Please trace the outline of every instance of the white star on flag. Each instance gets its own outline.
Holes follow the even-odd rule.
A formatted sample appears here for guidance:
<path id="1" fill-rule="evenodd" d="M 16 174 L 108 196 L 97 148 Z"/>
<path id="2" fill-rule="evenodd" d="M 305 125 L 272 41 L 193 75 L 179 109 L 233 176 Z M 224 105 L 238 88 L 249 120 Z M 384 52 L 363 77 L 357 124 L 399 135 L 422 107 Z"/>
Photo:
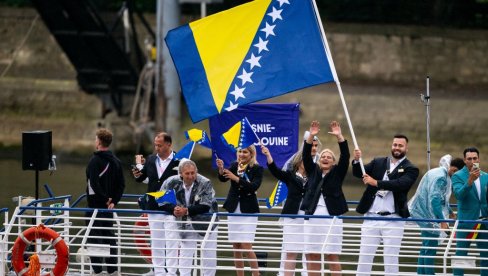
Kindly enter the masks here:
<path id="1" fill-rule="evenodd" d="M 244 68 L 242 74 L 237 77 L 240 78 L 242 80 L 242 84 L 240 85 L 246 85 L 244 84 L 248 82 L 253 83 L 252 79 L 251 78 L 251 77 L 253 73 L 254 72 L 246 72 L 246 71 Z"/>
<path id="2" fill-rule="evenodd" d="M 270 35 L 271 35 L 275 36 L 274 31 L 274 29 L 276 25 L 269 25 L 267 21 L 266 24 L 265 28 L 261 29 L 260 30 L 266 33 L 266 38 Z"/>
<path id="3" fill-rule="evenodd" d="M 250 65 L 250 69 L 252 70 L 254 66 L 262 67 L 261 66 L 259 62 L 260 58 L 261 60 L 261 56 L 257 56 L 257 57 L 252 53 L 250 58 L 246 60 Z"/>
<path id="4" fill-rule="evenodd" d="M 268 41 L 264 41 L 260 36 L 259 38 L 259 42 L 257 42 L 259 43 L 252 45 L 258 48 L 258 55 L 262 50 L 269 51 L 267 47 L 267 45 Z"/>
<path id="5" fill-rule="evenodd" d="M 232 103 L 232 101 L 229 101 L 229 107 L 225 108 L 226 111 L 231 111 L 237 108 L 238 106 L 237 102 L 236 104 Z"/>
<path id="6" fill-rule="evenodd" d="M 245 97 L 243 93 L 245 89 L 245 87 L 241 88 L 240 88 L 236 85 L 235 84 L 234 90 L 229 93 L 233 95 L 234 95 L 235 99 L 236 102 L 239 98 L 245 98 Z"/>
<path id="7" fill-rule="evenodd" d="M 283 20 L 282 19 L 281 14 L 282 10 L 277 10 L 274 6 L 272 12 L 268 13 L 267 15 L 272 17 L 272 22 L 273 22 L 277 19 Z"/>
<path id="8" fill-rule="evenodd" d="M 288 0 L 276 0 L 280 3 L 280 7 L 284 4 L 290 4 Z"/>

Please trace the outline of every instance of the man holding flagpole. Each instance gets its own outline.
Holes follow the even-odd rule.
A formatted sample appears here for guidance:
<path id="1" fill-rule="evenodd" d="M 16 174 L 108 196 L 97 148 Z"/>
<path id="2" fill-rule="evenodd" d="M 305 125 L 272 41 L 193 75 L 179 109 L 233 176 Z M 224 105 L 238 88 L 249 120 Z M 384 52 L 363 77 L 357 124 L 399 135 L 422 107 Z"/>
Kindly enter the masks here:
<path id="1" fill-rule="evenodd" d="M 154 147 L 155 153 L 147 157 L 142 170 L 134 169 L 132 172 L 137 182 L 143 182 L 147 177 L 149 182 L 147 188 L 148 193 L 159 191 L 163 182 L 169 177 L 177 174 L 177 171 L 173 169 L 178 166 L 179 161 L 174 158 L 175 153 L 172 149 L 172 139 L 170 135 L 164 132 L 159 132 L 154 139 Z M 177 245 L 169 238 L 167 243 L 165 239 L 164 220 L 175 218 L 171 215 L 167 215 L 154 213 L 149 213 L 148 216 L 151 238 L 151 244 L 152 260 L 154 267 L 154 276 L 172 276 L 176 275 L 177 257 L 167 258 L 165 264 L 165 247 L 174 255 L 177 254 Z M 142 201 L 145 210 L 158 210 L 158 205 L 153 196 L 145 195 Z M 166 265 L 168 272 L 164 271 Z"/>
<path id="2" fill-rule="evenodd" d="M 468 147 L 463 151 L 464 157 L 465 167 L 452 176 L 453 191 L 458 203 L 458 220 L 476 220 L 488 217 L 487 191 L 488 185 L 488 174 L 480 169 L 480 162 L 478 149 L 474 147 Z M 488 241 L 487 224 L 465 223 L 459 223 L 459 230 L 456 234 L 457 241 L 456 256 L 467 256 L 472 239 L 480 250 L 480 255 L 482 259 L 480 262 L 481 271 L 480 275 L 488 275 Z M 464 275 L 464 269 L 453 269 L 453 275 Z M 485 230 L 480 232 L 477 230 Z"/>
<path id="3" fill-rule="evenodd" d="M 365 218 L 361 230 L 361 244 L 357 270 L 357 275 L 370 275 L 377 247 L 383 241 L 384 249 L 384 267 L 386 275 L 396 275 L 399 271 L 398 265 L 400 248 L 404 230 L 405 221 L 399 220 L 378 220 L 374 218 L 409 218 L 409 213 L 407 203 L 407 196 L 410 189 L 418 177 L 419 169 L 410 162 L 406 156 L 408 149 L 408 138 L 404 135 L 398 134 L 393 137 L 391 148 L 391 156 L 374 158 L 371 162 L 365 165 L 363 173 L 359 161 L 363 152 L 357 147 L 354 153 L 354 160 L 352 161 L 353 173 L 355 177 L 361 178 L 366 188 L 356 210 L 359 214 L 364 214 Z"/>

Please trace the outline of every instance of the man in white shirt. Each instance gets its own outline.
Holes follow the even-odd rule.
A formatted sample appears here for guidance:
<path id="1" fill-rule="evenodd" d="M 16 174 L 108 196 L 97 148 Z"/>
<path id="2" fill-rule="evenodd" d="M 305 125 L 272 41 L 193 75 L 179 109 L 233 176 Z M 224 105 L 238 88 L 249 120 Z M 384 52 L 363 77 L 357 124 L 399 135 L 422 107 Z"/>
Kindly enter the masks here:
<path id="1" fill-rule="evenodd" d="M 142 169 L 133 169 L 132 171 L 137 182 L 142 182 L 148 179 L 147 188 L 147 193 L 159 191 L 164 181 L 169 177 L 177 174 L 177 171 L 173 169 L 178 166 L 179 161 L 174 159 L 174 153 L 172 149 L 172 139 L 170 135 L 164 132 L 159 132 L 154 139 L 154 147 L 155 153 L 146 158 Z M 177 256 L 177 244 L 174 243 L 172 237 L 165 237 L 164 220 L 173 218 L 171 216 L 155 213 L 148 213 L 148 221 L 150 229 L 151 239 L 151 250 L 155 276 L 176 276 Z M 143 209 L 157 211 L 159 209 L 154 197 L 150 196 L 146 194 L 142 201 Z M 169 253 L 168 257 L 165 252 Z M 136 165 L 140 168 L 140 164 Z"/>
<path id="2" fill-rule="evenodd" d="M 405 218 L 409 217 L 407 202 L 407 194 L 419 175 L 419 170 L 405 157 L 408 150 L 408 138 L 404 135 L 398 134 L 394 136 L 391 148 L 391 157 L 376 158 L 364 166 L 365 174 L 362 173 L 359 162 L 361 155 L 360 149 L 355 149 L 353 164 L 353 175 L 362 179 L 366 189 L 356 209 L 358 213 L 364 214 L 365 218 L 361 231 L 361 245 L 358 263 L 357 275 L 370 275 L 373 261 L 378 246 L 383 240 L 385 275 L 392 275 L 398 274 L 398 256 L 402 240 L 405 222 L 400 220 L 377 220 L 373 218 Z"/>

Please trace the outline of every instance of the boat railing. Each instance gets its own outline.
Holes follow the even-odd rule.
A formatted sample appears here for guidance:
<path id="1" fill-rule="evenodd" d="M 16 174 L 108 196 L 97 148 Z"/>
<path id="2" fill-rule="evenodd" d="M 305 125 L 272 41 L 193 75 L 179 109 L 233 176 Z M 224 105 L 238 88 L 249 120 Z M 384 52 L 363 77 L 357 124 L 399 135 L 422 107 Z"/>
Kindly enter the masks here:
<path id="1" fill-rule="evenodd" d="M 434 260 L 436 272 L 445 275 L 452 274 L 452 267 L 465 268 L 467 274 L 479 275 L 479 269 L 488 269 L 481 267 L 480 261 L 484 259 L 478 256 L 480 252 L 488 253 L 485 249 L 479 249 L 472 245 L 466 249 L 466 256 L 456 256 L 456 243 L 460 241 L 468 241 L 455 236 L 463 232 L 488 235 L 486 228 L 461 230 L 462 223 L 485 224 L 487 221 L 429 220 L 355 216 L 352 211 L 345 216 L 333 217 L 329 216 L 281 215 L 273 208 L 265 214 L 263 205 L 263 214 L 231 214 L 224 212 L 213 213 L 208 221 L 202 222 L 209 225 L 204 234 L 187 228 L 187 222 L 178 222 L 179 227 L 172 230 L 180 235 L 197 234 L 190 236 L 187 240 L 196 242 L 196 255 L 186 268 L 193 269 L 193 275 L 201 274 L 204 267 L 206 252 L 216 249 L 217 275 L 233 275 L 235 270 L 234 263 L 234 253 L 239 253 L 228 240 L 229 232 L 229 217 L 234 216 L 246 217 L 258 216 L 258 224 L 253 248 L 257 255 L 260 273 L 268 275 L 277 274 L 283 275 L 284 269 L 279 267 L 283 262 L 283 234 L 284 218 L 328 219 L 332 226 L 327 233 L 318 231 L 309 235 L 326 235 L 322 248 L 333 243 L 335 235 L 332 227 L 342 227 L 342 252 L 339 257 L 343 275 L 355 275 L 361 246 L 361 232 L 363 220 L 405 221 L 404 231 L 399 254 L 399 263 L 400 275 L 416 275 L 417 261 L 422 245 L 421 229 L 439 233 L 437 255 L 429 257 Z M 153 265 L 148 262 L 152 257 L 139 252 L 150 252 L 150 238 L 147 218 L 143 214 L 152 213 L 165 214 L 158 211 L 143 211 L 138 209 L 135 194 L 127 197 L 113 210 L 71 207 L 69 203 L 70 197 L 56 197 L 38 201 L 32 206 L 18 206 L 9 220 L 5 220 L 5 226 L 0 255 L 2 262 L 0 270 L 5 275 L 9 274 L 11 249 L 19 234 L 29 228 L 42 223 L 61 234 L 69 247 L 70 261 L 68 275 L 87 275 L 91 273 L 90 256 L 108 256 L 110 252 L 109 247 L 90 243 L 90 238 L 102 238 L 93 235 L 92 231 L 102 227 L 93 226 L 98 213 L 114 213 L 113 219 L 104 219 L 113 221 L 116 244 L 117 269 L 124 275 L 140 275 L 151 270 Z M 384 275 L 382 258 L 388 245 L 379 245 L 372 263 L 372 275 Z M 420 228 L 417 222 L 443 222 L 449 222 L 451 226 L 451 233 L 447 236 L 438 228 Z M 53 252 L 51 245 L 48 241 L 36 240 L 36 246 L 29 250 L 39 252 Z M 323 254 L 320 261 L 322 275 L 329 274 L 329 262 Z M 299 256 L 296 268 L 297 273 L 306 271 Z M 167 256 L 167 260 L 184 258 L 180 250 L 180 257 Z M 49 268 L 52 264 L 41 261 L 43 267 Z M 251 268 L 246 264 L 244 270 L 250 272 Z M 164 239 L 179 242 L 179 239 Z M 160 248 L 170 250 L 179 248 Z M 379 239 L 382 237 L 370 236 Z"/>

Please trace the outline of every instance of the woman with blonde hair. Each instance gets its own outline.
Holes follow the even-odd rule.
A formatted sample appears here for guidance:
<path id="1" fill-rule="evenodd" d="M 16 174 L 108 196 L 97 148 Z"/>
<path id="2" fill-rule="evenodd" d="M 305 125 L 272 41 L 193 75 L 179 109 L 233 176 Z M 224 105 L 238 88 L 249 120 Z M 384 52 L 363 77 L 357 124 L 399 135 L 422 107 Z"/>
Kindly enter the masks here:
<path id="1" fill-rule="evenodd" d="M 229 168 L 225 170 L 223 161 L 217 158 L 217 163 L 219 180 L 223 182 L 230 181 L 230 186 L 227 198 L 223 206 L 229 213 L 242 214 L 254 214 L 259 213 L 259 207 L 257 197 L 257 191 L 261 184 L 263 176 L 263 168 L 256 162 L 256 149 L 254 144 L 246 148 L 237 150 L 237 160 L 231 164 Z M 247 255 L 247 258 L 252 271 L 253 276 L 258 276 L 259 274 L 257 259 L 252 247 L 254 240 L 258 218 L 255 216 L 229 216 L 228 237 L 233 244 L 234 261 L 236 268 L 236 272 L 238 276 L 244 276 L 244 266 L 243 255 Z"/>
<path id="2" fill-rule="evenodd" d="M 310 128 L 310 137 L 305 141 L 303 149 L 303 159 L 304 167 L 307 173 L 309 184 L 302 203 L 301 210 L 305 211 L 305 215 L 335 216 L 339 216 L 347 212 L 348 208 L 344 194 L 342 189 L 342 185 L 348 169 L 350 156 L 348 145 L 342 134 L 340 124 L 334 120 L 330 124 L 330 130 L 329 134 L 336 136 L 340 151 L 340 157 L 338 161 L 333 151 L 329 149 L 325 149 L 320 152 L 319 159 L 316 164 L 312 161 L 311 154 L 312 141 L 311 137 L 317 135 L 320 129 L 318 121 L 312 121 Z M 342 250 L 342 220 L 338 219 L 334 220 L 336 224 L 332 224 L 333 219 L 315 218 L 311 218 L 305 221 L 304 231 L 305 235 L 305 249 L 307 260 L 307 267 L 308 275 L 319 275 L 321 266 L 320 264 L 321 254 L 326 253 L 327 259 L 332 275 L 341 275 L 341 266 L 339 260 L 339 255 Z M 327 237 L 327 244 L 324 249 L 322 247 Z"/>

